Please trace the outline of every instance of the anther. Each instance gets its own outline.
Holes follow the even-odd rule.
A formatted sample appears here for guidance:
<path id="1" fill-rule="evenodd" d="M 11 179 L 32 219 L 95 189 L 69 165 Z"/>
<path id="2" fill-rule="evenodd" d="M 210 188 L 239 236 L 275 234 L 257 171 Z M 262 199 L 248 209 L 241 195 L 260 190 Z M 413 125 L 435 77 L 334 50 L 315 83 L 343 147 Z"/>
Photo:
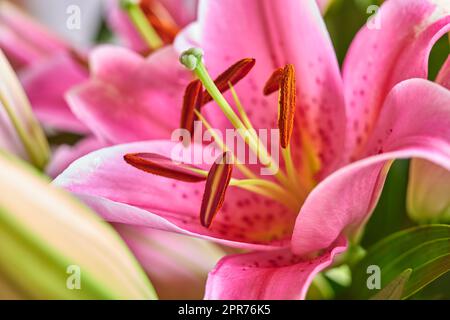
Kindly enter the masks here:
<path id="1" fill-rule="evenodd" d="M 206 180 L 206 176 L 198 172 L 198 168 L 186 164 L 176 163 L 172 159 L 153 153 L 133 153 L 124 155 L 124 160 L 130 165 L 145 172 L 168 178 L 186 182 L 198 182 Z"/>
<path id="2" fill-rule="evenodd" d="M 284 70 L 284 68 L 277 68 L 279 69 L 275 70 L 266 83 L 263 90 L 264 95 L 269 95 L 274 92 L 279 90 L 280 86 L 281 77 L 282 77 Z"/>
<path id="3" fill-rule="evenodd" d="M 255 65 L 255 59 L 251 58 L 247 58 L 240 60 L 235 63 L 219 75 L 214 81 L 215 84 L 221 93 L 223 93 L 230 89 L 230 83 L 233 87 L 236 84 L 248 74 Z M 206 104 L 214 99 L 209 95 L 207 91 L 204 91 L 203 104 Z"/>
<path id="4" fill-rule="evenodd" d="M 231 179 L 232 171 L 233 167 L 231 154 L 228 152 L 224 152 L 215 162 L 211 168 L 208 175 L 205 187 L 205 191 L 202 200 L 200 216 L 200 221 L 203 226 L 209 228 L 214 218 L 224 203 L 226 191 Z"/>
<path id="5" fill-rule="evenodd" d="M 283 70 L 283 73 L 280 80 L 279 99 L 279 108 L 278 127 L 280 130 L 280 143 L 282 148 L 286 148 L 289 144 L 291 137 L 293 129 L 295 112 L 296 106 L 296 93 L 295 72 L 294 68 L 292 64 L 287 64 Z"/>
<path id="6" fill-rule="evenodd" d="M 200 111 L 202 100 L 202 92 L 203 88 L 200 80 L 193 80 L 186 88 L 183 100 L 181 119 L 180 127 L 189 131 L 192 135 L 194 130 L 194 126 L 195 114 L 194 110 Z"/>

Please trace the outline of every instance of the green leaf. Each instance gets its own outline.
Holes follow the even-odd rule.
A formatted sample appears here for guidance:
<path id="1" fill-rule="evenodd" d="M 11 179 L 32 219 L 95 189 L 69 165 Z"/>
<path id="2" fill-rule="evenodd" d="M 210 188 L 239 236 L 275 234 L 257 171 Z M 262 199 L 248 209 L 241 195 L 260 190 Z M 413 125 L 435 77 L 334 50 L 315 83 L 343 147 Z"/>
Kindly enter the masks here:
<path id="1" fill-rule="evenodd" d="M 371 300 L 397 300 L 401 299 L 404 291 L 405 285 L 410 277 L 413 269 L 407 269 L 385 287 L 371 298 Z"/>
<path id="2" fill-rule="evenodd" d="M 410 268 L 414 270 L 405 288 L 402 298 L 407 298 L 450 270 L 450 225 L 429 225 L 413 228 L 393 234 L 377 243 L 367 251 L 367 255 L 352 268 L 353 276 L 352 283 L 344 298 L 351 298 L 366 299 L 374 295 L 374 290 L 370 290 L 367 285 L 367 280 L 371 274 L 367 272 L 369 266 L 379 266 L 381 273 L 381 287 L 384 287 L 391 282 L 403 271 Z"/>

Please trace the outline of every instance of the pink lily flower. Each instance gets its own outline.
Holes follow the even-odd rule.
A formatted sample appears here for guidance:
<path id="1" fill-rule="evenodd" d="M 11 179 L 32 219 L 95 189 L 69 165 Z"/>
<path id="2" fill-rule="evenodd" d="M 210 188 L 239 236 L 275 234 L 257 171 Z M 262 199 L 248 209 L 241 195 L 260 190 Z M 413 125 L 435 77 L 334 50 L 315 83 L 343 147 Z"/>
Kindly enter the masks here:
<path id="1" fill-rule="evenodd" d="M 195 171 L 164 162 L 160 156 L 170 158 L 176 163 L 183 159 L 171 153 L 178 143 L 161 140 L 127 144 L 104 149 L 90 154 L 76 161 L 53 182 L 78 196 L 108 221 L 154 228 L 194 236 L 253 251 L 249 253 L 227 256 L 210 273 L 204 297 L 210 299 L 303 299 L 315 274 L 331 264 L 335 256 L 346 248 L 346 238 L 352 240 L 358 237 L 376 204 L 392 161 L 401 158 L 421 159 L 450 172 L 450 93 L 447 88 L 420 78 L 427 78 L 427 59 L 433 43 L 450 29 L 450 8 L 447 1 L 429 0 L 409 0 L 387 1 L 379 12 L 382 18 L 382 28 L 378 30 L 363 28 L 353 42 L 345 63 L 342 80 L 334 52 L 317 4 L 313 1 L 284 1 L 282 6 L 273 1 L 245 0 L 200 1 L 199 20 L 177 39 L 175 44 L 182 49 L 193 43 L 205 51 L 205 63 L 210 74 L 219 74 L 233 62 L 244 57 L 254 57 L 257 62 L 255 69 L 235 88 L 254 128 L 274 128 L 278 117 L 276 94 L 264 98 L 262 94 L 267 78 L 278 68 L 290 63 L 295 68 L 297 99 L 292 138 L 288 140 L 292 149 L 294 168 L 300 175 L 286 174 L 289 181 L 301 183 L 297 193 L 284 184 L 282 192 L 271 198 L 271 191 L 245 187 L 239 176 L 233 176 L 227 189 L 223 179 L 219 180 L 220 190 L 205 182 L 204 165 Z M 220 107 L 211 105 L 203 107 L 202 114 L 215 129 L 231 128 Z M 226 195 L 221 211 L 199 219 L 199 213 L 205 198 L 209 201 L 212 194 L 216 205 Z M 141 120 L 138 112 L 128 127 L 134 132 L 146 130 L 147 122 Z M 189 150 L 195 160 L 197 154 L 203 155 L 202 146 L 192 145 Z M 124 155 L 128 155 L 129 162 L 144 170 L 138 170 L 124 162 Z M 441 75 L 449 75 L 448 64 L 444 64 Z M 171 112 L 176 106 L 167 105 L 163 112 Z M 102 129 L 114 136 L 113 126 Z M 195 184 L 187 183 L 186 179 L 201 181 Z M 207 175 L 216 178 L 212 169 Z M 88 98 L 86 94 L 76 104 Z M 292 82 L 293 75 L 285 77 Z"/>
<path id="2" fill-rule="evenodd" d="M 178 64 L 178 53 L 170 44 L 145 58 L 126 48 L 111 46 L 102 46 L 92 51 L 89 58 L 91 72 L 90 79 L 73 88 L 66 95 L 66 99 L 72 111 L 90 130 L 98 140 L 98 145 L 95 145 L 95 138 L 91 138 L 72 148 L 65 148 L 57 153 L 49 168 L 50 175 L 54 177 L 76 159 L 87 153 L 108 145 L 151 139 L 167 138 L 179 124 L 181 109 L 180 103 L 186 82 L 191 78 L 191 74 Z M 138 52 L 146 50 L 147 46 L 120 6 L 118 0 L 110 0 L 109 5 L 109 22 L 115 31 L 125 39 L 125 43 Z M 179 1 L 166 0 L 162 1 L 142 1 L 141 6 L 145 12 L 151 12 L 152 7 L 161 4 L 173 18 L 176 25 L 184 26 L 193 20 L 197 1 L 182 1 L 182 11 L 179 7 Z M 321 1 L 319 6 L 323 7 L 329 2 Z M 168 109 L 167 106 L 176 106 Z"/>
<path id="3" fill-rule="evenodd" d="M 20 74 L 21 81 L 27 93 L 28 97 L 39 120 L 48 126 L 61 130 L 82 133 L 86 133 L 87 129 L 72 113 L 64 99 L 64 93 L 73 86 L 85 80 L 89 74 L 82 54 L 77 52 L 65 42 L 28 16 L 21 10 L 7 1 L 1 1 L 0 6 L 0 46 L 15 68 Z"/>

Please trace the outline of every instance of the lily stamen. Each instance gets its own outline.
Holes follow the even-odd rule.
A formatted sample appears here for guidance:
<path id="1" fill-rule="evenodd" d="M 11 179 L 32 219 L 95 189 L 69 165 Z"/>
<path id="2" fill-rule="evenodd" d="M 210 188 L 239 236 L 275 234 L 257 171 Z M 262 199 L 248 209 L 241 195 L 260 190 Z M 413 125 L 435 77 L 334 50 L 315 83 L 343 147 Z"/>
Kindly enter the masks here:
<path id="1" fill-rule="evenodd" d="M 179 27 L 170 13 L 164 6 L 160 1 L 150 0 L 140 0 L 140 6 L 142 10 L 146 16 L 149 22 L 153 27 L 158 34 L 165 43 L 172 43 L 179 32 L 181 27 Z"/>
<path id="2" fill-rule="evenodd" d="M 147 18 L 145 14 L 139 4 L 139 0 L 121 0 L 121 6 L 127 13 L 137 30 L 148 45 L 150 49 L 155 50 L 163 46 L 164 44 L 163 40 L 160 37 Z"/>
<path id="3" fill-rule="evenodd" d="M 215 84 L 203 63 L 203 51 L 197 48 L 191 48 L 180 55 L 180 62 L 187 68 L 193 71 L 202 82 L 207 91 L 218 105 L 227 118 L 238 132 L 250 148 L 265 166 L 274 173 L 275 177 L 282 183 L 288 186 L 289 185 L 289 181 L 283 172 L 281 171 L 276 163 L 260 140 L 252 135 L 246 135 L 243 133 L 247 132 L 245 125 L 229 104 Z"/>
<path id="4" fill-rule="evenodd" d="M 267 81 L 264 87 L 263 92 L 264 95 L 269 95 L 274 92 L 278 91 L 280 87 L 280 83 L 284 70 L 284 68 L 277 68 L 273 73 Z"/>
<path id="5" fill-rule="evenodd" d="M 203 93 L 202 92 L 203 89 L 201 81 L 195 80 L 188 85 L 185 91 L 185 94 L 183 98 L 183 104 L 182 108 L 180 128 L 188 130 L 192 137 L 194 130 L 195 110 L 199 110 L 201 106 Z"/>
<path id="6" fill-rule="evenodd" d="M 161 155 L 152 153 L 133 153 L 124 155 L 124 160 L 130 165 L 142 171 L 159 176 L 184 182 L 193 183 L 206 181 L 210 172 L 188 164 L 175 162 L 171 159 Z M 285 190 L 275 183 L 265 180 L 256 178 L 247 179 L 241 179 L 230 178 L 229 186 L 237 187 L 275 200 L 282 201 L 292 208 L 296 208 L 296 203 L 295 198 L 285 192 Z M 238 165 L 234 163 L 231 152 L 223 152 L 227 154 L 227 161 L 231 164 Z"/>
<path id="7" fill-rule="evenodd" d="M 221 93 L 223 93 L 230 89 L 230 84 L 235 85 L 247 75 L 255 65 L 255 59 L 251 58 L 245 58 L 235 63 L 217 77 L 214 81 L 215 84 Z M 205 90 L 203 100 L 203 105 L 213 100 L 212 96 Z"/>
<path id="8" fill-rule="evenodd" d="M 194 110 L 194 112 L 197 117 L 203 124 L 209 132 L 217 145 L 220 147 L 223 152 L 230 152 L 233 157 L 234 160 L 236 157 L 232 151 L 228 148 L 224 142 L 215 131 L 209 123 L 198 110 Z M 236 166 L 243 174 L 249 178 L 253 179 L 258 178 L 253 172 L 244 165 L 240 163 L 235 161 Z"/>
<path id="9" fill-rule="evenodd" d="M 229 154 L 225 152 L 217 159 L 211 168 L 207 178 L 206 184 L 201 206 L 200 217 L 201 224 L 206 227 L 210 227 L 211 224 L 215 216 L 224 203 L 226 191 L 230 182 L 233 168 Z"/>
<path id="10" fill-rule="evenodd" d="M 127 154 L 123 157 L 125 161 L 132 166 L 143 171 L 160 176 L 177 180 L 187 182 L 197 182 L 204 181 L 206 178 L 202 170 L 191 165 L 175 163 L 172 159 L 153 153 L 134 153 L 132 154 Z"/>

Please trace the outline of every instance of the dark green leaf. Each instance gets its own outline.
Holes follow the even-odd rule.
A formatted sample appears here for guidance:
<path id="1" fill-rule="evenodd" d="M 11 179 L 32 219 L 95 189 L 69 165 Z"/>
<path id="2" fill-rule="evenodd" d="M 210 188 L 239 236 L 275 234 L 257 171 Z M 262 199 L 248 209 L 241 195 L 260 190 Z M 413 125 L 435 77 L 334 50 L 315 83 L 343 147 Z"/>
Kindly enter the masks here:
<path id="1" fill-rule="evenodd" d="M 358 263 L 352 268 L 353 274 L 352 285 L 344 297 L 349 298 L 367 299 L 375 294 L 374 290 L 370 290 L 367 285 L 367 280 L 370 275 L 367 271 L 369 266 L 379 266 L 381 273 L 381 287 L 385 286 L 392 281 L 403 271 L 409 268 L 413 269 L 414 271 L 405 287 L 403 298 L 407 298 L 434 280 L 450 270 L 450 225 L 428 225 L 412 228 L 404 231 L 398 232 L 382 240 L 367 251 L 367 255 Z"/>

